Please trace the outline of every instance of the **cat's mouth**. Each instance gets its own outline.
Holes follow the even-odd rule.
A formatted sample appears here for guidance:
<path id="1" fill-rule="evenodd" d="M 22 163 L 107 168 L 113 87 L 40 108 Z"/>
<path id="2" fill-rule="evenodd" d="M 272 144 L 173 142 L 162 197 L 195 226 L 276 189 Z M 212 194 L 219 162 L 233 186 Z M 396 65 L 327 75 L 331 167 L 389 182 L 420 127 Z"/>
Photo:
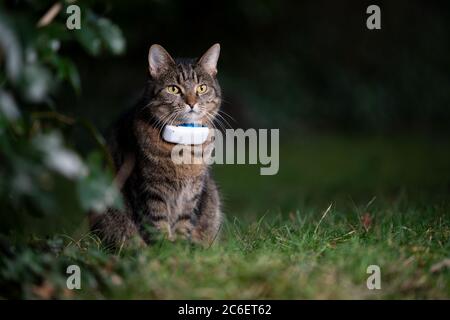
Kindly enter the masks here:
<path id="1" fill-rule="evenodd" d="M 204 116 L 205 115 L 201 112 L 193 110 L 190 110 L 183 114 L 179 119 L 181 123 L 194 123 L 203 122 Z"/>

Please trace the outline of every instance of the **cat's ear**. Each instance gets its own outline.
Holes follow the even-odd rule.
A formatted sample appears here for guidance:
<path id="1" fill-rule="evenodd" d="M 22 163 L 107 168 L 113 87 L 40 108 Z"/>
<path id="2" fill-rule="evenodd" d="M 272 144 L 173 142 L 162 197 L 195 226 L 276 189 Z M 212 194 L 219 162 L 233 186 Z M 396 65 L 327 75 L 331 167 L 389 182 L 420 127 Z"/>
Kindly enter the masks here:
<path id="1" fill-rule="evenodd" d="M 211 76 L 215 76 L 217 73 L 217 64 L 220 53 L 220 44 L 216 43 L 206 51 L 206 52 L 199 60 L 198 64 L 202 66 Z"/>
<path id="2" fill-rule="evenodd" d="M 149 50 L 148 58 L 149 68 L 150 73 L 153 78 L 157 78 L 163 73 L 168 70 L 172 66 L 176 64 L 173 59 L 167 51 L 161 46 L 157 44 L 153 44 Z"/>

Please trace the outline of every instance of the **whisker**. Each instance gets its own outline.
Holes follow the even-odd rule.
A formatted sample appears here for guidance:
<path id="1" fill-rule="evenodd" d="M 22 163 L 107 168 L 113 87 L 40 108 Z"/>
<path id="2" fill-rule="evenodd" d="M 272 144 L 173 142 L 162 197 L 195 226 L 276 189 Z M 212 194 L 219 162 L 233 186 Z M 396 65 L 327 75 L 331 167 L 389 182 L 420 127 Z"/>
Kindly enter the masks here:
<path id="1" fill-rule="evenodd" d="M 228 121 L 219 113 L 217 113 L 217 116 L 221 118 L 224 122 L 224 124 L 226 124 L 229 128 L 233 128 L 232 127 Z"/>
<path id="2" fill-rule="evenodd" d="M 212 115 L 211 112 L 210 114 L 213 119 L 220 127 L 225 133 L 226 129 L 226 125 L 227 126 L 231 128 L 231 127 L 227 121 L 221 117 L 222 119 L 216 117 L 220 114 L 218 114 Z M 226 121 L 223 121 L 224 120 Z"/>
<path id="3" fill-rule="evenodd" d="M 225 115 L 226 116 L 227 116 L 236 123 L 237 123 L 236 119 L 226 112 L 222 110 L 218 109 L 220 110 L 218 112 Z"/>
<path id="4" fill-rule="evenodd" d="M 226 131 L 226 129 L 220 121 L 216 118 L 209 112 L 205 110 L 205 113 L 211 124 L 216 130 L 217 128 L 218 127 L 214 124 L 217 122 L 217 123 L 220 127 L 221 130 Z"/>
<path id="5" fill-rule="evenodd" d="M 216 127 L 212 121 L 211 120 L 209 113 L 206 111 L 205 113 L 207 125 L 209 125 L 215 129 L 216 129 Z"/>

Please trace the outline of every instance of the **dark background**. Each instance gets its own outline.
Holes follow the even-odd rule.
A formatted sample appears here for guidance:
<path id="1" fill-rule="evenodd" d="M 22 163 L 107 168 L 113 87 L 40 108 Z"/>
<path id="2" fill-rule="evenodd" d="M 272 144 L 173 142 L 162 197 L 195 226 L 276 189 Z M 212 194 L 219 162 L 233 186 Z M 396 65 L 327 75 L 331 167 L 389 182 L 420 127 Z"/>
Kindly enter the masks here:
<path id="1" fill-rule="evenodd" d="M 61 97 L 67 113 L 89 118 L 102 128 L 106 128 L 114 117 L 131 105 L 140 94 L 146 77 L 148 47 L 155 42 L 161 44 L 174 56 L 200 56 L 212 43 L 219 42 L 223 48 L 219 63 L 219 76 L 224 92 L 223 110 L 237 119 L 231 126 L 279 128 L 284 132 L 324 134 L 324 133 L 432 135 L 445 140 L 450 134 L 450 66 L 449 51 L 450 6 L 442 1 L 371 1 L 255 1 L 245 0 L 220 2 L 155 1 L 123 1 L 95 2 L 94 8 L 97 13 L 107 15 L 121 27 L 127 41 L 127 52 L 121 58 L 105 57 L 95 61 L 80 51 L 76 59 L 81 72 L 83 85 L 81 98 L 75 99 L 65 92 Z M 369 4 L 379 4 L 382 14 L 382 30 L 368 30 L 366 26 L 366 9 Z"/>

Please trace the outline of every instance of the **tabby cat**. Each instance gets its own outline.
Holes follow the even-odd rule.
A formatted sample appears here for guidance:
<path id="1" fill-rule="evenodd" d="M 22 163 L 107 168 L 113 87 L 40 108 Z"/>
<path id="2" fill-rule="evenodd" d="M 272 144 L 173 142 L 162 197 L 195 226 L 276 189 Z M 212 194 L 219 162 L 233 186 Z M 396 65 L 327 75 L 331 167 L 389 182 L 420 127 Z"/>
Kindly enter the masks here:
<path id="1" fill-rule="evenodd" d="M 163 47 L 155 44 L 150 47 L 148 58 L 149 74 L 144 93 L 138 104 L 123 115 L 115 125 L 110 138 L 109 147 L 115 164 L 118 170 L 116 179 L 120 185 L 125 204 L 123 211 L 111 208 L 102 213 L 91 213 L 90 218 L 91 229 L 107 244 L 116 247 L 129 244 L 136 239 L 143 244 L 150 244 L 157 234 L 163 234 L 172 241 L 178 237 L 209 245 L 213 242 L 219 231 L 222 219 L 219 194 L 207 164 L 175 164 L 170 157 L 174 144 L 162 140 L 161 132 L 166 124 L 177 125 L 183 123 L 200 123 L 212 128 L 212 122 L 218 114 L 221 102 L 221 90 L 216 76 L 220 45 L 215 43 L 200 59 L 173 59 Z"/>

